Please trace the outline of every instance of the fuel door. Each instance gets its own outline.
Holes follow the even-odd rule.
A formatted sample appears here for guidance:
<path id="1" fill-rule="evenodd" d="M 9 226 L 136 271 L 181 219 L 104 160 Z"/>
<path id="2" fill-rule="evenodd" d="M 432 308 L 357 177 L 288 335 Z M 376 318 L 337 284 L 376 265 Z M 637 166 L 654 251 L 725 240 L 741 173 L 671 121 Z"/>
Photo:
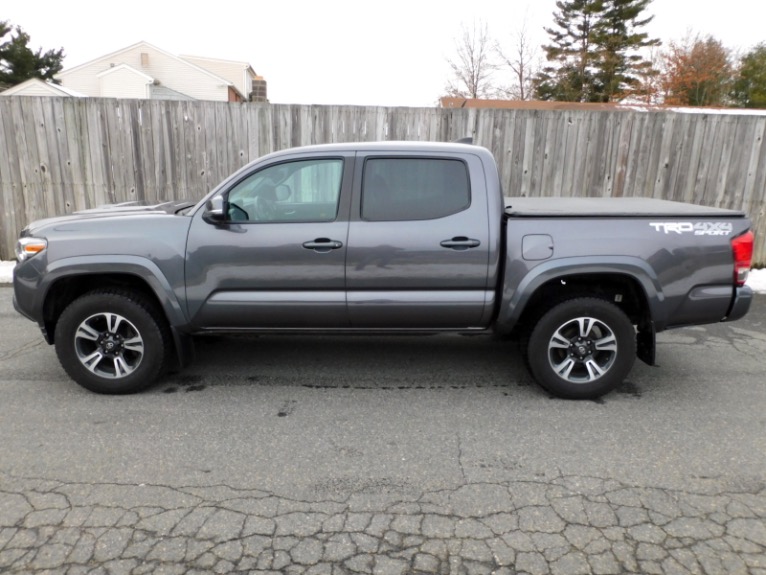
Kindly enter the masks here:
<path id="1" fill-rule="evenodd" d="M 538 261 L 547 259 L 553 256 L 554 246 L 552 236 L 545 234 L 532 234 L 530 235 L 525 235 L 522 240 L 522 256 L 524 260 L 531 261 Z"/>

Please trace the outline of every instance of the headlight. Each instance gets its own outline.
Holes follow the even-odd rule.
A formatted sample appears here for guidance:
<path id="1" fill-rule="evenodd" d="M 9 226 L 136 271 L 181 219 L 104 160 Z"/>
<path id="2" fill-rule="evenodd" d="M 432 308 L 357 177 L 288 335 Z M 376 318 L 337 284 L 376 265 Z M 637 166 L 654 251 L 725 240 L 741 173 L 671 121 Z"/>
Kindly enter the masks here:
<path id="1" fill-rule="evenodd" d="M 47 240 L 39 238 L 25 237 L 19 239 L 16 245 L 15 251 L 18 262 L 21 262 L 43 251 L 47 248 Z"/>

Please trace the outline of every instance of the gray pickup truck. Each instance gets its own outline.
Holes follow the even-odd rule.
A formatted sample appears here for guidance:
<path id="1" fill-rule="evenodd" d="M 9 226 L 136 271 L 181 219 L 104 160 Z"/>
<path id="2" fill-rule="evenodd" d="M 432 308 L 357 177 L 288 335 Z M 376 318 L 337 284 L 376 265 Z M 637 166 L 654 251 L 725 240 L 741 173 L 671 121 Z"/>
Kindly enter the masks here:
<path id="1" fill-rule="evenodd" d="M 735 320 L 747 313 L 753 296 L 745 281 L 752 261 L 753 236 L 744 213 L 651 199 L 555 198 L 504 198 L 494 158 L 487 149 L 469 144 L 390 142 L 325 145 L 285 150 L 262 157 L 233 174 L 197 204 L 169 203 L 152 206 L 120 204 L 32 223 L 20 234 L 14 280 L 16 310 L 38 323 L 68 374 L 81 385 L 97 393 L 133 393 L 150 385 L 171 365 L 185 366 L 193 356 L 193 335 L 205 333 L 375 333 L 454 332 L 517 334 L 533 378 L 550 393 L 567 398 L 595 398 L 622 383 L 637 357 L 653 365 L 656 333 L 669 328 Z"/>

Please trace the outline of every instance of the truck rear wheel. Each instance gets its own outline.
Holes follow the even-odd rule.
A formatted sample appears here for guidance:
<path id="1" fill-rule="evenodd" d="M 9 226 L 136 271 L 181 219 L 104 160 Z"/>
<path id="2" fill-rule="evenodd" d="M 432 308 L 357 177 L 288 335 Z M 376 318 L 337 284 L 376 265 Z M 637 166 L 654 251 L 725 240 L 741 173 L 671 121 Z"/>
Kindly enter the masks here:
<path id="1" fill-rule="evenodd" d="M 80 385 L 96 393 L 111 394 L 124 394 L 137 392 L 151 385 L 157 378 L 162 370 L 166 353 L 170 352 L 170 336 L 168 327 L 161 316 L 144 297 L 131 291 L 115 290 L 104 290 L 87 293 L 71 303 L 60 316 L 55 332 L 55 345 L 58 358 L 68 375 Z"/>
<path id="2" fill-rule="evenodd" d="M 556 396 L 571 399 L 592 399 L 608 393 L 623 382 L 633 365 L 636 353 L 636 342 L 635 329 L 626 314 L 614 304 L 598 298 L 578 298 L 563 302 L 544 314 L 532 330 L 528 346 L 528 358 L 530 371 L 540 385 Z"/>

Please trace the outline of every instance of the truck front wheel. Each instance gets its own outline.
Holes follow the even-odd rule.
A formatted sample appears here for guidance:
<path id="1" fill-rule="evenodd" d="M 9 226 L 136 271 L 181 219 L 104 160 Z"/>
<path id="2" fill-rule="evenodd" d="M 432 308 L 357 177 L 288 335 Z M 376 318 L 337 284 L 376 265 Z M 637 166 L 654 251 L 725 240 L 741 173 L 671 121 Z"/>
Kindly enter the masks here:
<path id="1" fill-rule="evenodd" d="M 529 367 L 533 376 L 541 386 L 556 396 L 571 399 L 592 399 L 608 393 L 623 382 L 633 365 L 636 353 L 636 342 L 635 329 L 626 314 L 614 304 L 598 298 L 577 298 L 561 303 L 543 315 L 532 331 L 527 348 Z"/>
<path id="2" fill-rule="evenodd" d="M 170 339 L 169 330 L 161 315 L 148 300 L 139 294 L 125 290 L 102 290 L 88 293 L 73 301 L 62 313 L 57 323 L 55 333 L 55 347 L 58 358 L 68 375 L 80 385 L 96 393 L 111 394 L 124 394 L 137 392 L 151 385 L 158 377 L 164 364 L 165 354 L 170 352 Z"/>

